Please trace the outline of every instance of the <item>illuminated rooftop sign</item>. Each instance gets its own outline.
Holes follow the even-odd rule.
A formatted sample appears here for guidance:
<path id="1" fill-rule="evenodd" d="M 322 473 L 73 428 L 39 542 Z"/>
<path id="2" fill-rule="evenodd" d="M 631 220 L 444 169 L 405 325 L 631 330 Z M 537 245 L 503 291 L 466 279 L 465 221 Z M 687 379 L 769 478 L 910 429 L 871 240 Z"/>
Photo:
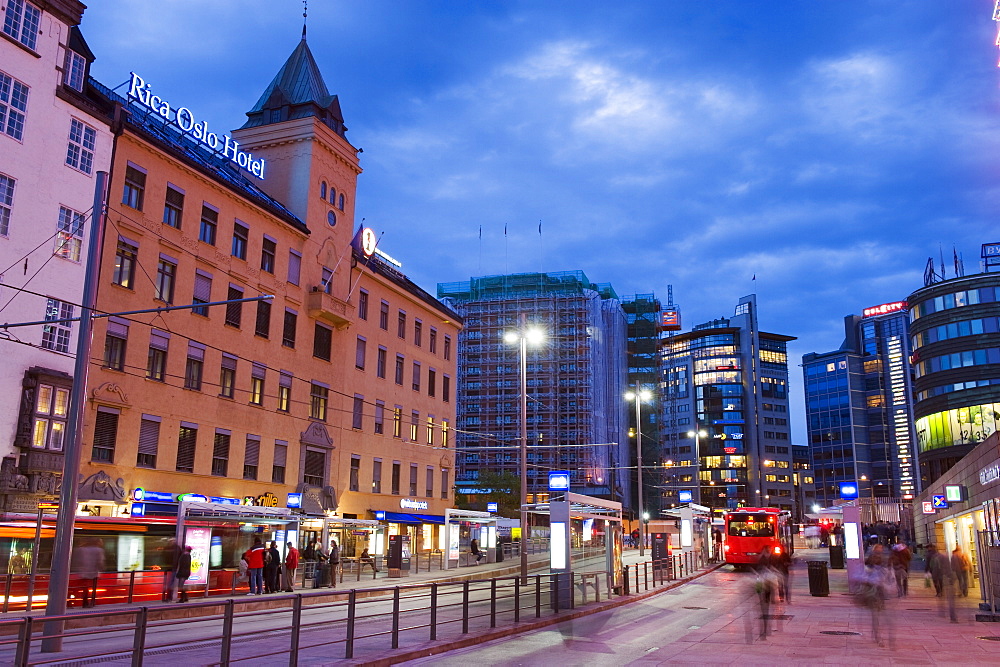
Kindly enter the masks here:
<path id="1" fill-rule="evenodd" d="M 241 150 L 239 143 L 226 134 L 220 135 L 209 131 L 207 121 L 198 122 L 190 109 L 182 106 L 175 109 L 165 100 L 152 92 L 151 85 L 132 71 L 129 87 L 128 98 L 146 107 L 166 121 L 174 124 L 183 132 L 190 135 L 203 145 L 235 163 L 259 179 L 264 179 L 265 163 L 264 159 L 254 159 L 252 154 Z"/>
<path id="2" fill-rule="evenodd" d="M 907 309 L 907 302 L 903 301 L 895 302 L 883 304 L 876 306 L 863 309 L 863 317 L 865 318 L 888 314 L 894 312 L 903 311 Z"/>

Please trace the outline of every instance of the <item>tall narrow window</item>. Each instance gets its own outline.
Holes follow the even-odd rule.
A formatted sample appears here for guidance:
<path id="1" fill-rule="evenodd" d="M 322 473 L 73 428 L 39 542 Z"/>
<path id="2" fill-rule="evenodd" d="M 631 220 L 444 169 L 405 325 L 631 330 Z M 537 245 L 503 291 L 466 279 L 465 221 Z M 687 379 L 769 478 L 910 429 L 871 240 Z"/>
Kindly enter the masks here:
<path id="1" fill-rule="evenodd" d="M 449 445 L 449 422 L 443 419 L 441 422 L 441 439 L 442 447 L 447 448 Z"/>
<path id="2" fill-rule="evenodd" d="M 272 275 L 275 273 L 276 251 L 276 241 L 266 235 L 262 240 L 261 270 Z"/>
<path id="3" fill-rule="evenodd" d="M 205 345 L 193 341 L 189 341 L 186 361 L 185 376 L 185 388 L 197 391 L 201 391 L 203 379 L 204 359 Z"/>
<path id="4" fill-rule="evenodd" d="M 0 236 L 7 236 L 9 233 L 9 227 L 15 184 L 15 180 L 0 173 Z"/>
<path id="5" fill-rule="evenodd" d="M 381 400 L 376 400 L 375 407 L 374 433 L 379 434 L 384 434 L 384 419 L 385 403 Z"/>
<path id="6" fill-rule="evenodd" d="M 158 445 L 161 421 L 159 417 L 143 414 L 140 426 L 136 467 L 155 469 L 158 450 Z"/>
<path id="7" fill-rule="evenodd" d="M 425 431 L 426 437 L 426 444 L 430 445 L 434 445 L 434 429 L 435 431 L 434 416 L 429 414 L 426 421 L 426 427 Z"/>
<path id="8" fill-rule="evenodd" d="M 18 141 L 22 140 L 29 91 L 29 87 L 0 71 L 0 131 Z"/>
<path id="9" fill-rule="evenodd" d="M 296 339 L 297 317 L 297 312 L 286 309 L 283 321 L 282 346 L 290 348 L 295 348 Z"/>
<path id="10" fill-rule="evenodd" d="M 429 352 L 433 354 L 437 354 L 437 330 L 431 326 L 429 333 Z"/>
<path id="11" fill-rule="evenodd" d="M 199 233 L 199 240 L 213 246 L 216 244 L 216 238 L 218 222 L 218 211 L 212 207 L 203 204 L 200 222 Z"/>
<path id="12" fill-rule="evenodd" d="M 211 301 L 212 275 L 197 268 L 195 276 L 192 300 L 194 304 L 203 304 Z M 208 317 L 209 313 L 209 308 L 205 306 L 197 306 L 192 308 L 192 312 L 201 316 Z"/>
<path id="13" fill-rule="evenodd" d="M 313 356 L 326 361 L 331 361 L 332 331 L 330 328 L 316 322 L 314 332 L 314 343 Z"/>
<path id="14" fill-rule="evenodd" d="M 287 450 L 288 446 L 286 441 L 275 440 L 274 453 L 272 465 L 272 483 L 284 484 L 286 475 L 285 476 L 287 461 Z"/>
<path id="15" fill-rule="evenodd" d="M 322 291 L 328 294 L 332 294 L 332 289 L 333 271 L 326 267 L 322 267 L 322 271 L 320 287 Z"/>
<path id="16" fill-rule="evenodd" d="M 117 440 L 117 432 L 120 412 L 116 409 L 99 406 L 97 410 L 92 450 L 92 460 L 96 462 L 113 463 Z"/>
<path id="17" fill-rule="evenodd" d="M 234 225 L 234 229 L 231 247 L 231 254 L 232 256 L 245 261 L 246 260 L 249 235 L 249 228 L 237 220 Z"/>
<path id="18" fill-rule="evenodd" d="M 55 254 L 66 259 L 76 262 L 80 262 L 83 236 L 84 216 L 80 213 L 68 208 L 61 206 L 57 226 L 57 232 L 55 246 Z"/>
<path id="19" fill-rule="evenodd" d="M 418 319 L 415 319 L 414 324 L 414 345 L 418 347 L 422 347 L 422 321 Z"/>
<path id="20" fill-rule="evenodd" d="M 443 355 L 445 360 L 451 360 L 451 337 L 446 334 L 444 338 L 444 342 Z"/>
<path id="21" fill-rule="evenodd" d="M 163 218 L 162 223 L 177 229 L 181 228 L 184 201 L 184 192 L 168 184 L 166 190 Z"/>
<path id="22" fill-rule="evenodd" d="M 96 130 L 80 121 L 72 118 L 68 142 L 66 164 L 87 174 L 92 173 L 96 140 Z"/>
<path id="23" fill-rule="evenodd" d="M 428 395 L 431 397 L 435 397 L 436 385 L 436 371 L 433 369 L 428 369 L 427 382 Z"/>
<path id="24" fill-rule="evenodd" d="M 431 465 L 426 467 L 425 490 L 425 497 L 429 498 L 433 498 L 434 474 L 434 469 Z"/>
<path id="25" fill-rule="evenodd" d="M 402 420 L 403 410 L 402 406 L 396 405 L 393 411 L 393 437 L 401 437 L 402 431 Z"/>
<path id="26" fill-rule="evenodd" d="M 226 309 L 225 324 L 237 328 L 241 328 L 243 302 L 237 302 L 235 303 L 226 303 Z M 235 285 L 230 284 L 228 289 L 227 300 L 232 301 L 244 298 L 244 294 L 243 289 Z"/>
<path id="27" fill-rule="evenodd" d="M 71 319 L 74 315 L 74 308 L 73 304 L 48 297 L 45 312 L 45 321 L 54 323 L 43 325 L 41 347 L 46 349 L 64 353 L 68 353 L 72 328 L 72 322 L 64 321 L 54 321 Z"/>
<path id="28" fill-rule="evenodd" d="M 450 398 L 451 386 L 450 388 L 451 378 L 447 375 L 442 375 L 442 399 L 445 403 L 450 402 Z"/>
<path id="29" fill-rule="evenodd" d="M 260 449 L 260 437 L 255 435 L 247 435 L 246 439 L 244 460 L 243 473 L 243 479 L 248 480 L 258 480 L 259 455 Z"/>
<path id="30" fill-rule="evenodd" d="M 301 254 L 293 250 L 289 250 L 289 259 L 287 281 L 288 282 L 294 285 L 300 285 L 301 261 Z"/>
<path id="31" fill-rule="evenodd" d="M 397 385 L 403 385 L 404 363 L 404 358 L 402 354 L 397 354 L 396 359 L 395 371 L 395 375 L 394 380 Z"/>
<path id="32" fill-rule="evenodd" d="M 257 301 L 257 308 L 255 330 L 255 335 L 264 338 L 269 338 L 271 312 L 272 304 L 268 301 Z"/>
<path id="33" fill-rule="evenodd" d="M 120 371 L 124 371 L 125 367 L 125 359 L 129 327 L 128 321 L 117 318 L 109 318 L 105 344 L 105 348 L 104 363 L 106 368 Z"/>
<path id="34" fill-rule="evenodd" d="M 142 210 L 143 206 L 146 180 L 146 173 L 130 164 L 126 168 L 123 190 L 122 204 L 126 205 L 134 209 Z"/>
<path id="35" fill-rule="evenodd" d="M 382 462 L 380 458 L 375 458 L 373 462 L 372 475 L 372 487 L 371 489 L 372 493 L 381 493 Z"/>
<path id="36" fill-rule="evenodd" d="M 166 375 L 166 370 L 167 356 L 169 341 L 169 334 L 165 332 L 154 329 L 151 333 L 147 362 L 147 378 L 155 381 L 164 382 Z"/>
<path id="37" fill-rule="evenodd" d="M 120 286 L 130 289 L 134 289 L 135 277 L 135 271 L 138 249 L 138 244 L 119 237 L 116 254 L 116 260 L 113 275 L 112 282 Z"/>
<path id="38" fill-rule="evenodd" d="M 278 410 L 282 412 L 290 412 L 291 399 L 292 381 L 293 376 L 289 373 L 282 371 L 279 376 L 278 401 Z"/>
<path id="39" fill-rule="evenodd" d="M 324 486 L 326 454 L 322 451 L 307 449 L 305 455 L 303 475 L 303 483 L 313 486 Z"/>
<path id="40" fill-rule="evenodd" d="M 362 395 L 355 394 L 353 399 L 352 422 L 352 428 L 357 429 L 363 429 L 364 398 Z"/>
<path id="41" fill-rule="evenodd" d="M 399 310 L 397 320 L 397 334 L 398 338 L 405 339 L 406 337 L 406 315 L 405 311 Z"/>
<path id="42" fill-rule="evenodd" d="M 177 265 L 177 261 L 161 254 L 158 264 L 156 290 L 155 298 L 165 302 L 169 304 L 173 302 Z"/>
<path id="43" fill-rule="evenodd" d="M 198 425 L 185 422 L 181 422 L 178 437 L 177 453 L 175 469 L 178 472 L 183 472 L 192 473 L 194 469 L 198 429 Z"/>
<path id="44" fill-rule="evenodd" d="M 36 401 L 31 444 L 33 448 L 57 451 L 62 451 L 66 431 L 68 416 L 70 389 L 39 383 L 36 388 Z"/>
<path id="45" fill-rule="evenodd" d="M 421 381 L 421 366 L 420 362 L 414 361 L 412 365 L 412 389 L 415 391 L 420 391 Z"/>
<path id="46" fill-rule="evenodd" d="M 327 414 L 327 406 L 329 389 L 325 386 L 314 382 L 311 383 L 310 402 L 310 418 L 325 421 Z"/>
<path id="47" fill-rule="evenodd" d="M 388 331 L 389 310 L 389 304 L 385 301 L 381 301 L 380 308 L 379 321 L 379 325 L 380 329 Z"/>
<path id="48" fill-rule="evenodd" d="M 360 456 L 356 455 L 352 455 L 350 465 L 349 488 L 350 491 L 359 491 L 360 463 Z"/>
<path id="49" fill-rule="evenodd" d="M 223 353 L 220 371 L 220 396 L 227 398 L 234 398 L 237 362 L 237 357 Z"/>
<path id="50" fill-rule="evenodd" d="M 213 446 L 212 471 L 212 475 L 224 477 L 228 475 L 228 463 L 230 451 L 231 432 L 223 429 L 216 429 Z"/>
<path id="51" fill-rule="evenodd" d="M 366 360 L 366 339 L 360 336 L 357 338 L 356 349 L 356 368 L 364 371 Z"/>
<path id="52" fill-rule="evenodd" d="M 72 50 L 67 48 L 64 60 L 63 83 L 68 86 L 78 91 L 82 92 L 86 71 L 86 61 L 84 57 L 78 53 Z"/>
<path id="53" fill-rule="evenodd" d="M 418 464 L 412 462 L 410 466 L 409 485 L 409 495 L 412 497 L 416 497 L 418 492 Z"/>
<path id="54" fill-rule="evenodd" d="M 250 403 L 256 405 L 263 405 L 265 390 L 266 366 L 256 362 L 252 364 L 251 382 Z"/>
<path id="55" fill-rule="evenodd" d="M 368 320 L 368 315 L 369 293 L 365 290 L 359 290 L 358 313 L 359 320 Z"/>
<path id="56" fill-rule="evenodd" d="M 39 8 L 23 0 L 6 0 L 6 5 L 3 26 L 3 32 L 30 49 L 34 50 L 39 32 L 42 11 Z"/>
<path id="57" fill-rule="evenodd" d="M 448 499 L 449 481 L 449 473 L 448 469 L 441 469 L 441 499 Z"/>
<path id="58" fill-rule="evenodd" d="M 416 442 L 419 435 L 420 415 L 419 411 L 413 410 L 411 413 L 411 419 L 409 427 L 409 441 Z"/>
<path id="59" fill-rule="evenodd" d="M 377 351 L 377 367 L 376 369 L 378 378 L 386 378 L 387 349 L 380 345 Z"/>
<path id="60" fill-rule="evenodd" d="M 394 495 L 400 495 L 401 462 L 397 461 L 394 461 L 392 466 L 391 481 L 391 493 Z"/>

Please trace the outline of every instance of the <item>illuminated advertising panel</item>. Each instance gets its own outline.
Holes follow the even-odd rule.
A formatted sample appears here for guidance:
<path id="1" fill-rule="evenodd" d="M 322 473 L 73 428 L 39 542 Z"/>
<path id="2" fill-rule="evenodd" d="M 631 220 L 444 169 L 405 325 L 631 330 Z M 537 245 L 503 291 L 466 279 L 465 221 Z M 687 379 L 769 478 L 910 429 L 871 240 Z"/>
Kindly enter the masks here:
<path id="1" fill-rule="evenodd" d="M 448 525 L 448 556 L 449 560 L 455 560 L 459 559 L 460 553 L 460 527 L 457 523 Z"/>
<path id="2" fill-rule="evenodd" d="M 847 559 L 857 559 L 861 558 L 860 547 L 861 538 L 859 524 L 851 522 L 843 523 L 845 547 L 845 554 Z"/>
<path id="3" fill-rule="evenodd" d="M 1000 419 L 1000 402 L 953 409 L 918 418 L 916 422 L 916 433 L 919 452 L 925 452 L 940 448 L 953 446 L 975 444 L 982 442 L 997 430 Z"/>
<path id="4" fill-rule="evenodd" d="M 191 559 L 191 577 L 186 581 L 188 585 L 206 584 L 208 580 L 210 554 L 211 550 L 211 527 L 196 527 L 192 526 L 187 528 L 185 532 L 184 547 L 192 546 Z"/>
<path id="5" fill-rule="evenodd" d="M 682 328 L 679 310 L 674 309 L 662 311 L 662 329 L 669 331 L 678 331 Z"/>
<path id="6" fill-rule="evenodd" d="M 550 569 L 562 571 L 568 569 L 568 556 L 566 548 L 567 542 L 567 524 L 563 522 L 552 522 L 550 525 Z"/>

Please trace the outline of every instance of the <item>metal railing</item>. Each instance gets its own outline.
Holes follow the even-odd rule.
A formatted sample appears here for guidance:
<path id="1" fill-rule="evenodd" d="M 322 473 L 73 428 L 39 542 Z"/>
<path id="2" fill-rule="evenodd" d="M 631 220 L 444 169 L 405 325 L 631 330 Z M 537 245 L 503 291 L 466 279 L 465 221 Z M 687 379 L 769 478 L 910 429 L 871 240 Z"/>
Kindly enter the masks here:
<path id="1" fill-rule="evenodd" d="M 593 590 L 595 602 L 600 601 L 602 589 L 611 597 L 638 593 L 688 576 L 704 565 L 698 553 L 689 552 L 625 567 L 623 585 L 613 590 L 605 572 L 516 576 L 461 581 L 398 585 L 341 592 L 334 600 L 328 591 L 272 595 L 263 600 L 236 598 L 215 601 L 199 600 L 183 605 L 182 618 L 162 610 L 180 609 L 169 604 L 100 611 L 87 611 L 55 617 L 0 620 L 0 663 L 21 666 L 68 660 L 131 659 L 132 665 L 141 666 L 145 657 L 170 652 L 178 663 L 205 662 L 207 652 L 214 652 L 207 660 L 224 665 L 286 655 L 289 665 L 330 656 L 334 650 L 346 659 L 374 656 L 423 641 L 433 642 L 554 615 L 588 602 L 588 589 Z M 64 648 L 60 653 L 37 653 L 44 637 L 60 637 Z M 59 634 L 45 634 L 42 620 L 63 626 Z M 183 630 L 184 644 L 177 646 L 177 630 Z"/>

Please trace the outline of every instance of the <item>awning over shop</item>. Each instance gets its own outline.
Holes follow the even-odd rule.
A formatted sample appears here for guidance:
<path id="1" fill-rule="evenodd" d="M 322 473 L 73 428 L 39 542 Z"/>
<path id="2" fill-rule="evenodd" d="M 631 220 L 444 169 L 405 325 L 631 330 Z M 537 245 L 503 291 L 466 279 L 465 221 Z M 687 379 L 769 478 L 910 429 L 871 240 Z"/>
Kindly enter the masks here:
<path id="1" fill-rule="evenodd" d="M 402 523 L 421 524 L 425 523 L 432 524 L 445 524 L 445 516 L 407 513 L 399 513 L 386 511 L 384 520 L 390 523 Z"/>

